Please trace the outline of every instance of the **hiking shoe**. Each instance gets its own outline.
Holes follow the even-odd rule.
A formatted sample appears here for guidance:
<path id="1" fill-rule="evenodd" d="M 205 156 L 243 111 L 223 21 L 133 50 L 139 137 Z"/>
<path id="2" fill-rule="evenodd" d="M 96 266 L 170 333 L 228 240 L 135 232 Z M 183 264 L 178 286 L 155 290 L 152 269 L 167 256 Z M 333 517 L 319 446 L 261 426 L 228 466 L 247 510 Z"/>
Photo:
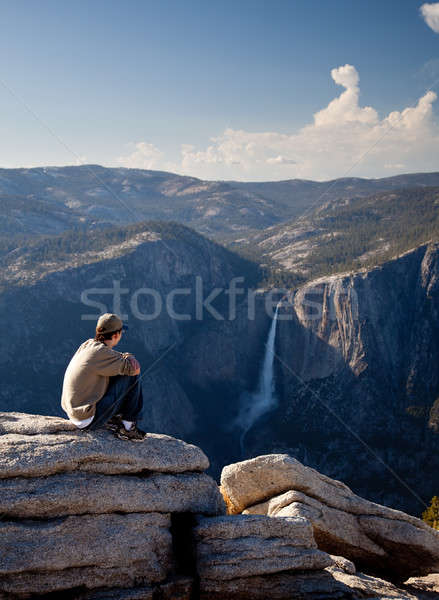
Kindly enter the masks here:
<path id="1" fill-rule="evenodd" d="M 137 428 L 136 424 L 130 430 L 126 430 L 123 424 L 115 433 L 116 437 L 120 439 L 138 442 L 143 440 L 146 434 L 145 432 Z"/>
<path id="2" fill-rule="evenodd" d="M 115 415 L 105 424 L 105 428 L 108 430 L 115 432 L 121 427 L 123 427 L 122 421 L 120 416 L 119 415 Z"/>

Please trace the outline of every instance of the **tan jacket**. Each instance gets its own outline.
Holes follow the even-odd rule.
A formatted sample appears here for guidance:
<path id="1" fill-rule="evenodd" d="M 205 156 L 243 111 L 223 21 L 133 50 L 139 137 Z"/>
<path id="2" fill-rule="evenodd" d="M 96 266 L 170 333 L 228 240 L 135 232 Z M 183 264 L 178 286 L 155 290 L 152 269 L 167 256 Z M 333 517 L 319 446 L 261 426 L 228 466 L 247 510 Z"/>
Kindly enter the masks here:
<path id="1" fill-rule="evenodd" d="M 110 376 L 119 375 L 133 375 L 135 370 L 128 358 L 129 354 L 123 354 L 114 350 L 103 343 L 88 338 L 78 349 L 72 358 L 65 372 L 62 393 L 61 406 L 68 416 L 82 421 L 95 415 L 95 404 L 102 398 L 108 387 Z"/>

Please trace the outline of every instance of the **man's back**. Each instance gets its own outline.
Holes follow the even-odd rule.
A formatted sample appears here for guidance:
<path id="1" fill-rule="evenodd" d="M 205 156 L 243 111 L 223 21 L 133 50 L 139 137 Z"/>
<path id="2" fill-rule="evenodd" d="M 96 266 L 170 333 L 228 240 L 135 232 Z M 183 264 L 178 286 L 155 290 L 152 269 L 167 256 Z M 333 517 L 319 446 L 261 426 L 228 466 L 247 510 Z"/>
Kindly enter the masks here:
<path id="1" fill-rule="evenodd" d="M 64 411 L 73 419 L 82 420 L 91 418 L 95 413 L 95 405 L 104 395 L 108 387 L 110 376 L 119 375 L 132 375 L 135 370 L 128 356 L 114 350 L 102 342 L 91 338 L 82 343 L 69 363 L 64 377 L 61 404 Z"/>

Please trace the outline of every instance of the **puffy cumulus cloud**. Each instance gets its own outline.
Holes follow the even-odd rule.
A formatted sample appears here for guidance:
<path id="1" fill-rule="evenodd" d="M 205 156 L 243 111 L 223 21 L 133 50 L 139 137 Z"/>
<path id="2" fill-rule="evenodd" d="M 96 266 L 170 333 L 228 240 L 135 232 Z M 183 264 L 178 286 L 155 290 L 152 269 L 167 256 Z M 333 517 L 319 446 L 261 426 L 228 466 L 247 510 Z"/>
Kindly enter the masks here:
<path id="1" fill-rule="evenodd" d="M 359 75 L 354 66 L 348 64 L 330 71 L 334 82 L 343 87 L 342 93 L 331 101 L 326 107 L 314 114 L 313 122 L 292 134 L 269 132 L 254 133 L 241 130 L 226 129 L 223 134 L 212 139 L 207 148 L 203 150 L 187 147 L 182 150 L 182 171 L 204 177 L 249 179 L 298 178 L 328 179 L 343 176 L 347 174 L 372 177 L 388 174 L 392 164 L 397 171 L 404 165 L 407 170 L 438 170 L 439 128 L 433 117 L 432 106 L 436 99 L 436 94 L 430 91 L 420 98 L 415 106 L 392 112 L 381 119 L 374 108 L 359 106 Z"/>
<path id="2" fill-rule="evenodd" d="M 437 97 L 431 90 L 421 97 L 415 105 L 399 111 L 392 111 L 381 119 L 374 108 L 360 105 L 359 75 L 354 66 L 346 64 L 330 71 L 334 82 L 345 89 L 325 107 L 314 114 L 311 122 L 294 133 L 288 134 L 277 132 L 252 132 L 228 128 L 220 135 L 211 138 L 206 148 L 200 148 L 185 144 L 181 147 L 181 161 L 168 170 L 209 179 L 266 180 L 272 179 L 305 178 L 324 180 L 348 175 L 370 177 L 388 176 L 393 171 L 430 171 L 439 169 L 439 127 L 434 118 L 433 105 Z M 125 166 L 141 166 L 141 159 L 145 153 L 142 145 L 138 144 L 129 161 L 124 161 Z M 148 152 L 148 158 L 142 164 L 148 168 L 167 168 L 155 148 L 152 163 Z"/>
<path id="3" fill-rule="evenodd" d="M 400 112 L 396 111 L 391 112 L 384 121 L 385 124 L 389 124 L 393 130 L 404 131 L 416 136 L 421 133 L 428 134 L 429 130 L 432 125 L 431 121 L 432 113 L 432 105 L 437 98 L 437 94 L 432 91 L 428 91 L 424 96 L 420 98 L 416 106 L 407 108 Z"/>
<path id="4" fill-rule="evenodd" d="M 347 64 L 345 65 L 331 70 L 331 75 L 335 83 L 344 87 L 347 89 L 353 89 L 358 87 L 359 80 L 359 76 L 357 70 L 351 65 Z"/>
<path id="5" fill-rule="evenodd" d="M 344 86 L 345 90 L 341 95 L 330 102 L 328 106 L 314 115 L 314 124 L 317 126 L 328 126 L 339 125 L 343 123 L 355 122 L 376 123 L 378 119 L 378 115 L 374 109 L 370 107 L 361 108 L 359 105 L 359 76 L 355 68 L 351 65 L 347 64 L 341 67 L 332 69 L 331 75 L 336 84 Z"/>
<path id="6" fill-rule="evenodd" d="M 151 143 L 144 142 L 142 141 L 135 144 L 133 152 L 126 156 L 122 156 L 117 159 L 117 163 L 125 167 L 143 169 L 161 169 L 164 159 L 164 153 Z"/>
<path id="7" fill-rule="evenodd" d="M 275 133 L 252 133 L 241 130 L 234 130 L 229 128 L 225 130 L 221 136 L 211 138 L 212 145 L 203 151 L 197 151 L 193 146 L 185 145 L 182 148 L 182 163 L 183 167 L 193 163 L 204 163 L 228 165 L 247 165 L 252 162 L 265 162 L 274 158 L 275 162 L 282 162 L 282 156 L 277 155 L 273 157 L 272 147 L 278 147 L 280 138 L 288 139 L 287 135 Z"/>
<path id="8" fill-rule="evenodd" d="M 439 33 L 439 3 L 424 3 L 420 8 L 421 13 L 426 23 L 434 32 Z"/>

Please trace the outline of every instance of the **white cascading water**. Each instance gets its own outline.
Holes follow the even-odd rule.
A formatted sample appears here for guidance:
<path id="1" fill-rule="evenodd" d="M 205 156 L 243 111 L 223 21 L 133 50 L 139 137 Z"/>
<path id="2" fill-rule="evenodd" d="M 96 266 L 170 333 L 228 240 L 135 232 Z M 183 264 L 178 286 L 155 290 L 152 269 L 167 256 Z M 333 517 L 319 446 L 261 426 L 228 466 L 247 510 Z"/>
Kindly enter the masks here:
<path id="1" fill-rule="evenodd" d="M 250 394 L 245 394 L 242 398 L 242 405 L 238 416 L 236 420 L 236 425 L 242 429 L 240 439 L 241 451 L 243 454 L 244 446 L 244 439 L 247 433 L 259 418 L 277 405 L 277 399 L 275 395 L 274 382 L 274 351 L 278 310 L 280 305 L 280 301 L 277 305 L 266 343 L 266 349 L 261 372 L 259 377 L 258 384 L 256 391 Z"/>

